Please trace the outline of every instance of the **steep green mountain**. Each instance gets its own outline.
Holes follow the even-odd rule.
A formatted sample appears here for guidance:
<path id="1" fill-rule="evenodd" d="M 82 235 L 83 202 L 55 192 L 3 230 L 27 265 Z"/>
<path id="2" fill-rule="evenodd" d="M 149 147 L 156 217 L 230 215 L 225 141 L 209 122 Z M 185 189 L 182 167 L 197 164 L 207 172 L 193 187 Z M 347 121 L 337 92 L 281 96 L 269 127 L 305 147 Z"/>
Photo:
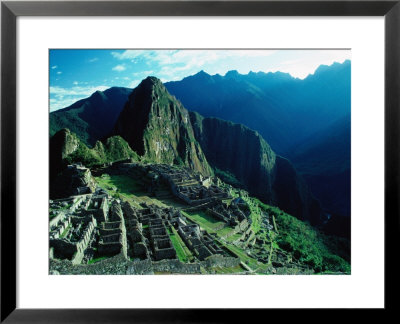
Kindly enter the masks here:
<path id="1" fill-rule="evenodd" d="M 201 173 L 205 175 L 210 175 L 212 171 L 199 144 L 195 139 L 189 117 L 189 113 L 176 98 L 170 95 L 160 80 L 153 77 L 148 77 L 132 92 L 114 127 L 112 134 L 121 136 L 128 142 L 132 149 L 138 153 L 145 160 L 160 163 L 174 164 L 183 165 Z"/>
<path id="2" fill-rule="evenodd" d="M 305 182 L 288 160 L 274 153 L 265 140 L 256 132 L 242 125 L 214 118 L 204 118 L 197 113 L 191 111 L 190 116 L 196 138 L 199 142 L 210 164 L 220 170 L 233 174 L 237 180 L 243 184 L 249 192 L 269 204 L 278 206 L 287 212 L 303 220 L 307 220 L 314 224 L 320 224 L 321 211 L 318 201 L 313 198 L 309 191 Z"/>
<path id="3" fill-rule="evenodd" d="M 89 146 L 93 146 L 97 141 L 106 137 L 111 131 L 128 97 L 132 90 L 127 88 L 113 87 L 103 91 L 97 91 L 87 98 L 78 101 L 69 107 L 55 111 L 50 113 L 50 136 L 52 136 L 61 129 L 68 128 L 77 135 L 79 139 Z"/>
<path id="4" fill-rule="evenodd" d="M 80 162 L 88 167 L 95 165 L 131 158 L 135 160 L 139 160 L 138 156 L 129 146 L 127 142 L 117 135 L 109 138 L 103 143 L 98 141 L 93 148 L 88 148 L 86 144 L 78 138 L 76 134 L 67 129 L 63 129 L 54 134 L 50 139 L 50 176 L 54 177 L 69 164 Z"/>

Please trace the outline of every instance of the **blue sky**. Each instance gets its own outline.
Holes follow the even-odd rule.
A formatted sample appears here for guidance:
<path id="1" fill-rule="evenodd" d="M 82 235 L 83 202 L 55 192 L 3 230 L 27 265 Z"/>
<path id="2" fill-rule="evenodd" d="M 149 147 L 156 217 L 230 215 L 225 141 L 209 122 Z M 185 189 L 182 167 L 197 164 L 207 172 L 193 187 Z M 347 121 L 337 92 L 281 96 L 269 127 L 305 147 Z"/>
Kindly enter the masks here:
<path id="1" fill-rule="evenodd" d="M 274 72 L 278 71 L 290 73 L 294 77 L 303 79 L 308 75 L 313 73 L 320 64 L 330 65 L 335 62 L 341 62 L 352 57 L 350 50 L 116 50 L 108 49 L 104 50 L 56 49 L 50 51 L 49 59 L 50 93 L 50 111 L 54 111 L 68 106 L 80 99 L 88 97 L 97 90 L 104 90 L 110 87 L 115 86 L 134 88 L 145 78 L 150 75 L 158 77 L 164 82 L 178 80 L 203 70 L 212 75 L 216 74 L 225 75 L 228 70 L 236 70 L 244 75 L 251 71 L 256 72 Z"/>

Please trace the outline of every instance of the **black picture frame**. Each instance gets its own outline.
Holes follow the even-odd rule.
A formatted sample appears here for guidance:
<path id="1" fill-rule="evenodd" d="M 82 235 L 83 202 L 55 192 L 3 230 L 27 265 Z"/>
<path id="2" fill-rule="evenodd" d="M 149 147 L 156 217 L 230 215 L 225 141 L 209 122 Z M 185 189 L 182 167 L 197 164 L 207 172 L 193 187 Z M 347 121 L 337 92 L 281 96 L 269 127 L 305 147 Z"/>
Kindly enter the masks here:
<path id="1" fill-rule="evenodd" d="M 212 322 L 235 322 L 239 315 L 249 316 L 248 312 L 252 312 L 250 319 L 262 316 L 262 310 L 227 310 L 219 309 L 212 312 L 201 310 L 139 309 L 56 309 L 16 309 L 16 276 L 16 161 L 16 39 L 17 35 L 16 20 L 18 16 L 385 16 L 385 22 L 385 255 L 385 311 L 396 308 L 395 290 L 399 281 L 395 272 L 394 257 L 398 255 L 396 240 L 399 236 L 399 184 L 400 64 L 400 1 L 267 1 L 256 1 L 90 1 L 2 1 L 1 6 L 1 224 L 1 322 L 12 323 L 81 323 L 172 322 L 177 323 Z"/>

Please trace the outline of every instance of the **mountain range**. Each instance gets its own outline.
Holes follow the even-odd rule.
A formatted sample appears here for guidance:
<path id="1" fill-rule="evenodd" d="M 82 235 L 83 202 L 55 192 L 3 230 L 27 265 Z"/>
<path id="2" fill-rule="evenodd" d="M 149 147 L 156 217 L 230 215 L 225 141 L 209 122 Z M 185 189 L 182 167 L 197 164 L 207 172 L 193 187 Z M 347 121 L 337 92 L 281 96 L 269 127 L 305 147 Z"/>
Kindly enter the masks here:
<path id="1" fill-rule="evenodd" d="M 242 125 L 213 118 L 204 118 L 195 113 L 189 113 L 177 99 L 170 95 L 161 81 L 153 77 L 148 77 L 133 91 L 121 112 L 110 135 L 121 139 L 119 143 L 120 147 L 126 141 L 141 161 L 182 165 L 206 176 L 213 174 L 213 167 L 231 172 L 252 193 L 264 201 L 279 206 L 284 210 L 301 219 L 317 225 L 320 221 L 321 211 L 318 203 L 312 196 L 304 182 L 289 161 L 276 155 L 270 147 L 258 133 Z M 70 163 L 75 155 L 77 161 L 91 163 L 88 157 L 99 156 L 99 147 L 108 147 L 97 142 L 92 150 L 87 148 L 85 144 L 67 130 L 62 129 L 51 138 L 51 144 L 58 141 L 58 145 L 50 147 L 52 152 L 59 152 L 55 158 Z M 56 165 L 62 162 L 51 161 Z M 108 161 L 103 158 L 98 161 Z"/>
<path id="2" fill-rule="evenodd" d="M 207 175 L 220 172 L 232 175 L 238 183 L 266 202 L 277 205 L 301 219 L 306 219 L 315 224 L 320 223 L 321 209 L 335 215 L 350 216 L 350 60 L 342 64 L 336 63 L 331 66 L 322 66 L 304 80 L 296 79 L 285 73 L 250 73 L 246 75 L 231 70 L 224 76 L 217 75 L 211 76 L 203 71 L 179 81 L 163 84 L 154 77 L 146 78 L 135 90 L 124 88 L 111 88 L 103 92 L 99 92 L 68 107 L 50 114 L 50 136 L 64 128 L 70 129 L 88 150 L 94 150 L 110 136 L 119 136 L 141 160 L 182 165 Z M 321 202 L 321 207 L 315 197 Z"/>
<path id="3" fill-rule="evenodd" d="M 323 207 L 329 212 L 349 217 L 351 212 L 350 195 L 350 125 L 351 103 L 351 62 L 348 60 L 342 63 L 335 63 L 330 66 L 321 65 L 314 73 L 303 80 L 293 78 L 290 74 L 279 72 L 274 73 L 252 72 L 245 75 L 230 70 L 225 76 L 208 74 L 203 71 L 179 81 L 165 83 L 166 88 L 180 100 L 187 109 L 195 111 L 206 117 L 215 117 L 243 124 L 259 132 L 275 152 L 289 159 L 306 180 L 312 192 L 320 201 Z"/>

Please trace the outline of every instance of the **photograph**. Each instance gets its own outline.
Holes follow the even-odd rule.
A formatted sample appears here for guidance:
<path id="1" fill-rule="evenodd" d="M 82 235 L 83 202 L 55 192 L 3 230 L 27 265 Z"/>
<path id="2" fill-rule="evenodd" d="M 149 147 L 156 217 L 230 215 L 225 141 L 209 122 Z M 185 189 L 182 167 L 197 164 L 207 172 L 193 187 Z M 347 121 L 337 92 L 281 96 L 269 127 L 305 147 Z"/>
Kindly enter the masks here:
<path id="1" fill-rule="evenodd" d="M 345 49 L 125 49 L 52 49 L 48 50 L 49 100 L 49 195 L 48 250 L 50 275 L 351 275 L 351 49 Z"/>

